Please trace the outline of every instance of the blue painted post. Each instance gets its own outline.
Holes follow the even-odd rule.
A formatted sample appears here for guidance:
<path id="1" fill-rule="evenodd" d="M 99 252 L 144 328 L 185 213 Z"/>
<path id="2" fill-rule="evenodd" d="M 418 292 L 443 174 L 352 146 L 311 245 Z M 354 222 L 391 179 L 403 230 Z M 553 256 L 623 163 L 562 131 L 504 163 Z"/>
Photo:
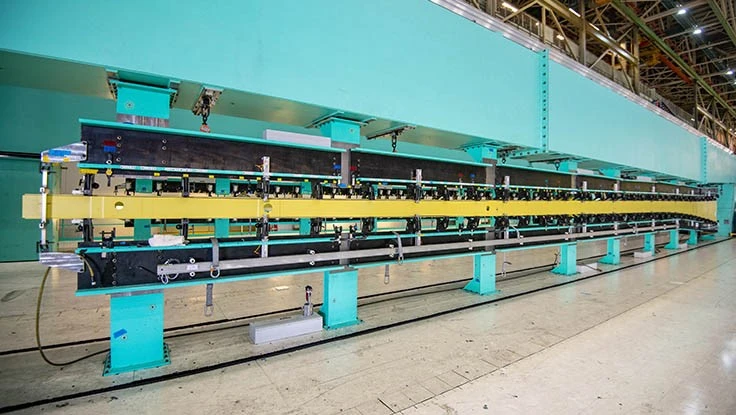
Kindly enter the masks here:
<path id="1" fill-rule="evenodd" d="M 564 275 L 573 275 L 577 273 L 577 246 L 575 242 L 571 243 L 567 243 L 560 246 L 560 263 L 551 271 L 554 273 Z"/>
<path id="2" fill-rule="evenodd" d="M 650 252 L 655 253 L 656 246 L 655 239 L 655 233 L 645 233 L 644 236 L 644 244 L 643 251 L 646 252 Z"/>
<path id="3" fill-rule="evenodd" d="M 669 249 L 671 250 L 678 249 L 679 247 L 679 231 L 676 229 L 669 231 L 669 241 L 667 245 L 665 245 L 665 249 Z"/>
<path id="4" fill-rule="evenodd" d="M 605 264 L 618 265 L 620 262 L 620 238 L 612 238 L 607 240 L 607 254 L 598 262 Z"/>
<path id="5" fill-rule="evenodd" d="M 357 314 L 358 278 L 358 271 L 353 268 L 346 268 L 338 271 L 328 271 L 324 272 L 323 296 L 323 303 L 319 312 L 324 318 L 324 327 L 328 329 L 334 329 L 360 323 Z"/>
<path id="6" fill-rule="evenodd" d="M 110 326 L 111 331 L 110 342 L 110 352 L 106 360 L 103 375 L 107 376 L 142 369 L 163 366 L 170 363 L 168 347 L 163 341 L 164 319 L 164 296 L 163 291 L 159 291 L 136 294 L 131 293 L 111 295 Z"/>
<path id="7" fill-rule="evenodd" d="M 688 245 L 692 246 L 697 245 L 698 241 L 698 232 L 695 230 L 689 230 L 689 236 L 687 242 Z"/>
<path id="8" fill-rule="evenodd" d="M 489 295 L 497 292 L 496 287 L 496 254 L 483 253 L 485 254 L 478 254 L 473 256 L 474 266 L 473 279 L 463 288 L 467 291 L 483 295 Z"/>

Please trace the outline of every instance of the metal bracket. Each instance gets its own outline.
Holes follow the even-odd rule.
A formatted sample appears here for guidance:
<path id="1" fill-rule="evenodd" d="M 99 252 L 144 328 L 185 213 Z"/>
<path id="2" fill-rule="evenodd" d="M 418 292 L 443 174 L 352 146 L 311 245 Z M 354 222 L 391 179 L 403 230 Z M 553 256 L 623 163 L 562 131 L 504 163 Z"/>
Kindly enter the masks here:
<path id="1" fill-rule="evenodd" d="M 192 107 L 192 111 L 194 115 L 201 116 L 204 108 L 205 107 L 204 102 L 205 98 L 208 98 L 208 110 L 215 106 L 216 103 L 223 91 L 223 89 L 209 86 L 203 86 L 201 89 L 197 99 Z"/>
<path id="2" fill-rule="evenodd" d="M 220 270 L 219 247 L 219 243 L 217 238 L 211 238 L 212 248 L 212 259 L 210 267 L 210 278 L 218 278 L 220 275 Z"/>

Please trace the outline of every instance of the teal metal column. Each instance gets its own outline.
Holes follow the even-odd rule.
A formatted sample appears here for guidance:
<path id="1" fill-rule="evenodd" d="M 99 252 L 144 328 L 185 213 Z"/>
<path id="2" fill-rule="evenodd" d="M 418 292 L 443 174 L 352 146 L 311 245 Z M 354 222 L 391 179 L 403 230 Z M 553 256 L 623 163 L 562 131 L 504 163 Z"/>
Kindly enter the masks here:
<path id="1" fill-rule="evenodd" d="M 732 184 L 724 184 L 720 185 L 720 193 L 717 204 L 717 210 L 718 230 L 716 234 L 718 236 L 726 237 L 730 235 L 733 230 L 734 211 L 736 199 L 736 185 L 731 183 Z"/>
<path id="2" fill-rule="evenodd" d="M 689 236 L 687 242 L 688 245 L 692 246 L 697 245 L 698 241 L 698 232 L 695 230 L 689 230 Z"/>
<path id="3" fill-rule="evenodd" d="M 142 369 L 162 366 L 170 363 L 168 347 L 163 341 L 164 317 L 164 292 L 159 290 L 145 292 L 110 295 L 110 352 L 105 362 L 104 375 L 112 375 Z M 167 88 L 162 88 L 111 80 L 117 99 L 117 121 L 127 123 L 160 126 L 168 126 L 171 98 L 177 91 Z M 151 221 L 136 219 L 134 223 L 134 240 L 145 240 L 151 237 Z M 136 193 L 153 193 L 153 180 L 139 177 L 136 181 L 135 189 Z"/>
<path id="4" fill-rule="evenodd" d="M 679 247 L 679 231 L 676 229 L 669 231 L 669 241 L 667 245 L 665 245 L 665 249 L 669 249 L 671 250 L 680 248 Z"/>
<path id="5" fill-rule="evenodd" d="M 225 238 L 229 236 L 230 232 L 230 220 L 227 218 L 220 218 L 214 220 L 214 234 L 216 238 Z M 231 180 L 226 178 L 217 178 L 215 181 L 215 193 L 217 197 L 223 196 L 227 196 L 230 194 L 230 190 Z"/>
<path id="6" fill-rule="evenodd" d="M 325 328 L 332 329 L 343 327 L 359 323 L 357 312 L 358 280 L 358 271 L 353 268 L 347 268 L 337 271 L 328 271 L 324 272 L 323 297 L 323 304 L 320 309 L 319 313 L 323 316 Z"/>
<path id="7" fill-rule="evenodd" d="M 170 363 L 168 347 L 163 341 L 164 317 L 164 293 L 160 290 L 141 294 L 126 294 L 112 295 L 110 299 L 110 352 L 106 360 L 103 375 L 113 375 L 140 369 L 157 367 L 166 365 Z"/>
<path id="8" fill-rule="evenodd" d="M 573 275 L 577 273 L 577 246 L 575 242 L 571 243 L 567 243 L 560 246 L 560 261 L 558 265 L 551 271 L 554 273 L 564 275 Z"/>
<path id="9" fill-rule="evenodd" d="M 134 222 L 134 240 L 148 240 L 151 236 L 151 219 L 136 219 Z M 136 194 L 141 193 L 152 193 L 153 183 L 151 179 L 144 179 L 138 178 L 135 182 L 135 190 Z"/>
<path id="10" fill-rule="evenodd" d="M 324 272 L 323 293 L 323 303 L 320 312 L 324 319 L 323 324 L 326 329 L 333 329 L 352 325 L 360 323 L 357 312 L 358 280 L 358 271 L 350 267 L 346 259 L 339 262 L 345 266 L 342 270 Z M 331 138 L 333 147 L 339 147 L 347 150 L 341 154 L 340 165 L 335 167 L 341 174 L 340 187 L 348 187 L 351 183 L 350 161 L 351 154 L 350 149 L 356 147 L 360 144 L 360 133 L 361 123 L 354 121 L 333 117 L 323 122 L 319 127 L 322 134 Z M 349 251 L 349 245 L 348 240 L 341 240 L 340 245 L 340 251 Z"/>
<path id="11" fill-rule="evenodd" d="M 299 234 L 305 236 L 311 234 L 311 225 L 310 218 L 299 218 Z M 309 198 L 312 192 L 311 183 L 306 179 L 302 183 L 300 187 L 300 193 L 301 197 L 305 198 Z"/>
<path id="12" fill-rule="evenodd" d="M 113 86 L 116 96 L 117 121 L 126 123 L 163 126 L 167 126 L 170 113 L 171 96 L 177 92 L 171 89 L 120 81 L 114 79 L 109 82 Z M 134 240 L 144 240 L 151 237 L 151 220 L 137 219 L 134 223 Z M 153 192 L 151 179 L 140 178 L 136 180 L 135 193 L 149 193 Z M 168 83 L 168 80 L 159 80 L 163 83 Z"/>
<path id="13" fill-rule="evenodd" d="M 465 290 L 482 295 L 486 295 L 496 293 L 496 254 L 483 253 L 485 254 L 478 254 L 473 256 L 474 266 L 473 271 L 474 273 L 473 278 L 464 288 Z"/>
<path id="14" fill-rule="evenodd" d="M 612 238 L 607 240 L 607 254 L 598 262 L 605 264 L 618 265 L 620 262 L 620 238 Z"/>
<path id="15" fill-rule="evenodd" d="M 644 244 L 643 251 L 646 252 L 650 252 L 654 255 L 656 247 L 655 238 L 655 233 L 645 233 L 644 236 Z"/>

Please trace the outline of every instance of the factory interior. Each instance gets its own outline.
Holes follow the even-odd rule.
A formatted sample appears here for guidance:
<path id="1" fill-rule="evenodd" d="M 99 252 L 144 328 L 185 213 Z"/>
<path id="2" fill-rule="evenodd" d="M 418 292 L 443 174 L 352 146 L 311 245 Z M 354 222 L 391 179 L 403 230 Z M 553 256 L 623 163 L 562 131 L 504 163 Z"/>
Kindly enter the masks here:
<path id="1" fill-rule="evenodd" d="M 736 414 L 736 18 L 734 0 L 349 0 L 176 2 L 163 0 L 67 2 L 9 0 L 0 9 L 0 267 L 0 413 L 119 414 L 203 413 L 234 414 Z"/>

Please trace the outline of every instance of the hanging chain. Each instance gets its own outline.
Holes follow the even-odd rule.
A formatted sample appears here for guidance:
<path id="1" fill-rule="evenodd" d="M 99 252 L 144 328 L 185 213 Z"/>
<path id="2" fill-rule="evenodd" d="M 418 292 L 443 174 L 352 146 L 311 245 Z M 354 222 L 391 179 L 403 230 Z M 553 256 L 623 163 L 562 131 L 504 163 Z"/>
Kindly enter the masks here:
<path id="1" fill-rule="evenodd" d="M 207 123 L 210 113 L 210 98 L 207 96 L 203 96 L 202 101 L 202 107 L 201 111 L 202 121 L 202 126 L 200 127 L 200 131 L 209 133 L 211 131 Z"/>
<path id="2" fill-rule="evenodd" d="M 397 143 L 398 137 L 400 133 L 398 131 L 394 131 L 391 135 L 391 140 L 392 152 L 396 152 Z"/>

